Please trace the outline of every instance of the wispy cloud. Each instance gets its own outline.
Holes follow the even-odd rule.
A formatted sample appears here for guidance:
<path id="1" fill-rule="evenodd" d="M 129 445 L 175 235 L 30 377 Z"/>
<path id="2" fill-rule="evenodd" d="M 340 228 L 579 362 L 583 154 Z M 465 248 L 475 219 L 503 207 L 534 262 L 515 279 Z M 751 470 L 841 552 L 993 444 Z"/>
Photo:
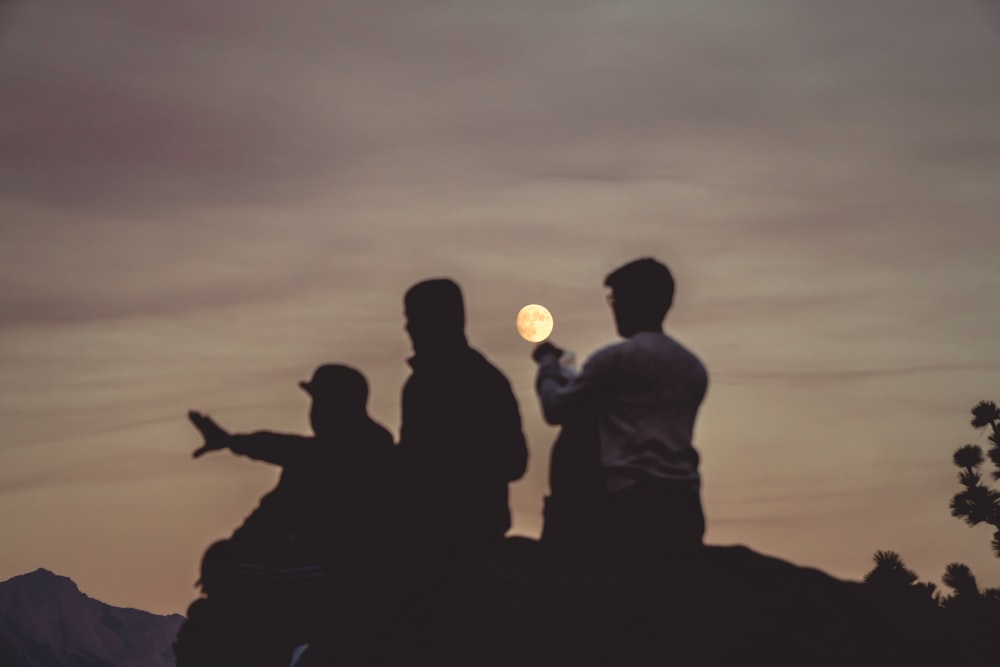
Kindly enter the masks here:
<path id="1" fill-rule="evenodd" d="M 812 386 L 831 383 L 863 381 L 877 379 L 950 373 L 993 373 L 1000 370 L 1000 363 L 942 363 L 890 368 L 857 368 L 853 369 L 835 368 L 819 370 L 739 370 L 729 369 L 715 373 L 713 377 L 714 381 L 721 384 L 738 385 L 784 384 L 796 386 Z"/>

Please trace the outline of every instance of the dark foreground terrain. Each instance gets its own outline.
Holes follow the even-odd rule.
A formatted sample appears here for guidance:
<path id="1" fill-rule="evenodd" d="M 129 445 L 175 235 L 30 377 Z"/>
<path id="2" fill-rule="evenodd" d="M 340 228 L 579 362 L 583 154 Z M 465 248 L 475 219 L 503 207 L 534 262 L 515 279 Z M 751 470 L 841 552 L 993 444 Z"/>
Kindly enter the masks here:
<path id="1" fill-rule="evenodd" d="M 697 555 L 681 557 L 571 552 L 549 549 L 531 540 L 511 537 L 500 546 L 463 553 L 451 573 L 402 624 L 423 628 L 422 650 L 414 655 L 390 635 L 375 641 L 370 654 L 356 663 L 440 666 L 556 666 L 826 665 L 851 666 L 991 664 L 985 638 L 999 636 L 945 611 L 928 602 L 900 597 L 861 583 L 838 580 L 814 569 L 801 568 L 743 547 L 707 547 Z M 334 631 L 326 640 L 314 643 L 302 658 L 302 667 L 339 665 Z"/>
<path id="2" fill-rule="evenodd" d="M 782 665 L 810 666 L 965 665 L 995 664 L 997 628 L 984 627 L 986 621 L 937 607 L 928 600 L 887 592 L 862 583 L 845 581 L 740 547 L 711 546 L 690 556 L 662 556 L 558 550 L 521 538 L 511 538 L 498 545 L 467 551 L 459 556 L 446 575 L 404 604 L 401 612 L 387 613 L 370 638 L 335 623 L 325 626 L 303 655 L 298 667 L 370 666 L 375 667 L 518 667 L 571 665 L 575 667 Z M 67 578 L 41 570 L 0 583 L 0 667 L 167 667 L 174 663 L 170 648 L 183 618 L 112 607 L 87 597 Z M 249 639 L 246 631 L 228 635 L 235 642 Z M 282 667 L 288 662 L 268 660 L 262 667 Z M 202 664 L 228 667 L 215 657 Z"/>

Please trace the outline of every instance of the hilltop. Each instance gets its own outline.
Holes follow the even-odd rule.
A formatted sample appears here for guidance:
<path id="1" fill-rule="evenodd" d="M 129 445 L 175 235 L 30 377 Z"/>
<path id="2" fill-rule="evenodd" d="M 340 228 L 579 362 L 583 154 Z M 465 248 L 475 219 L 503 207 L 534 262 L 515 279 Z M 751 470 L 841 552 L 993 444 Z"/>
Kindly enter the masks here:
<path id="1" fill-rule="evenodd" d="M 709 546 L 695 556 L 680 557 L 559 551 L 522 538 L 510 538 L 498 547 L 466 552 L 426 604 L 402 623 L 415 622 L 426 629 L 423 663 L 409 662 L 404 648 L 393 657 L 393 637 L 389 633 L 373 646 L 373 655 L 357 664 L 440 667 L 543 666 L 566 665 L 585 667 L 745 665 L 854 666 L 980 664 L 988 654 L 983 638 L 932 604 L 923 605 L 861 583 L 836 579 L 816 569 L 799 567 L 741 546 Z M 337 665 L 335 628 L 306 652 L 300 667 Z"/>

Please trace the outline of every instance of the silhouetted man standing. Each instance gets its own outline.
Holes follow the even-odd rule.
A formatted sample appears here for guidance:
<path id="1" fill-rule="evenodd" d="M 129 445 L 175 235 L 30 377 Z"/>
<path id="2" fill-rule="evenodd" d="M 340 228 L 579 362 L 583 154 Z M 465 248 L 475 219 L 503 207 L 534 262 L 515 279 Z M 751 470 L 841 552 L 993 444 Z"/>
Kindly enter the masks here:
<path id="1" fill-rule="evenodd" d="M 480 353 L 469 346 L 465 334 L 465 310 L 460 286 L 447 278 L 419 282 L 408 290 L 404 299 L 406 329 L 412 341 L 414 356 L 408 360 L 413 372 L 402 391 L 402 420 L 398 450 L 403 475 L 407 477 L 417 522 L 416 530 L 442 548 L 502 538 L 510 526 L 507 485 L 523 475 L 527 462 L 527 450 L 517 403 L 507 378 Z"/>
<path id="2" fill-rule="evenodd" d="M 700 497 L 699 457 L 692 444 L 695 419 L 707 389 L 708 373 L 697 357 L 663 331 L 663 321 L 673 301 L 674 280 L 667 266 L 647 257 L 626 264 L 606 277 L 604 284 L 612 289 L 608 298 L 622 342 L 602 348 L 587 361 L 578 375 L 569 374 L 558 363 L 563 350 L 550 343 L 543 343 L 532 353 L 539 366 L 536 386 L 545 419 L 552 424 L 579 424 L 590 416 L 596 423 L 599 468 L 604 498 L 592 508 L 593 541 L 606 546 L 645 550 L 687 549 L 701 545 L 705 524 Z M 588 473 L 570 469 L 552 471 L 554 496 L 557 479 Z M 559 447 L 586 446 L 594 440 L 581 434 L 579 442 L 558 442 Z"/>

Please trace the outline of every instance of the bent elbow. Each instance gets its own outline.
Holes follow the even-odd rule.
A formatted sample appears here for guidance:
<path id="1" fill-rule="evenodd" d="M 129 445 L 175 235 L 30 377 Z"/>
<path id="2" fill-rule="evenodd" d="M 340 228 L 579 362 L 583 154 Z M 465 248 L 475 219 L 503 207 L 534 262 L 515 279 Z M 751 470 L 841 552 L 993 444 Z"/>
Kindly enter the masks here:
<path id="1" fill-rule="evenodd" d="M 543 401 L 542 406 L 542 416 L 547 424 L 556 426 L 564 424 L 565 412 L 559 405 Z"/>
<path id="2" fill-rule="evenodd" d="M 525 446 L 522 451 L 521 455 L 518 460 L 512 468 L 510 472 L 509 481 L 513 482 L 521 478 L 526 473 L 528 460 L 528 454 L 526 446 Z"/>

